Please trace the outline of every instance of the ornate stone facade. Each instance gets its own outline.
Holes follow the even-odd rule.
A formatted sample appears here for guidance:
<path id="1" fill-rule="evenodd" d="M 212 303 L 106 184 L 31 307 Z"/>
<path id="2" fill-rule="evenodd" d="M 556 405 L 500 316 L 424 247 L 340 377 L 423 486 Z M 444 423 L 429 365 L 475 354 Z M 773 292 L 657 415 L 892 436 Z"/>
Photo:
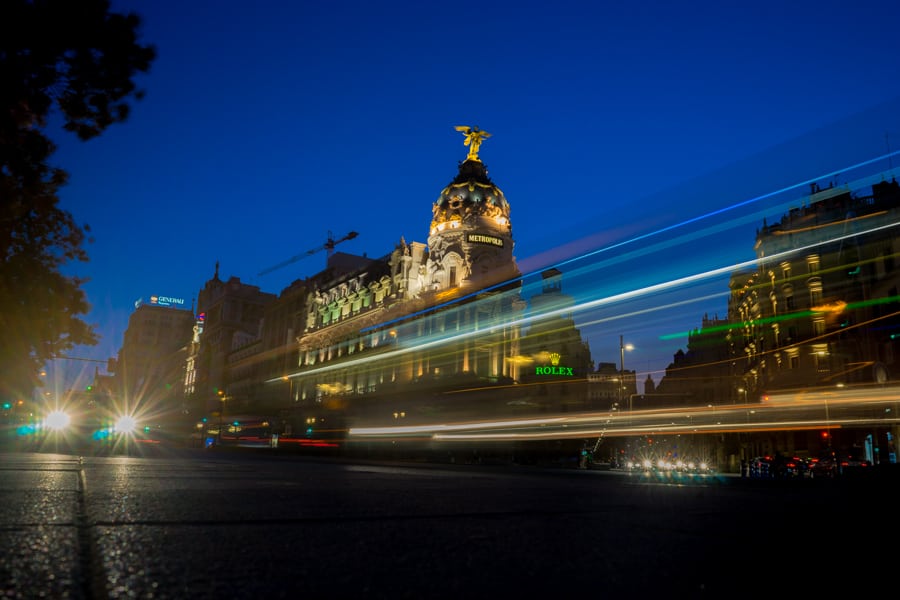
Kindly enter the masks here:
<path id="1" fill-rule="evenodd" d="M 335 279 L 317 278 L 306 311 L 305 331 L 297 337 L 298 357 L 297 370 L 290 374 L 298 410 L 305 415 L 320 409 L 332 414 L 360 414 L 360 406 L 369 405 L 368 415 L 408 414 L 389 403 L 403 396 L 401 389 L 420 389 L 423 382 L 440 380 L 445 384 L 456 382 L 514 381 L 518 367 L 510 358 L 518 354 L 519 328 L 505 325 L 521 315 L 524 306 L 518 296 L 518 271 L 514 260 L 509 206 L 501 190 L 491 182 L 480 159 L 470 150 L 469 158 L 459 164 L 459 173 L 434 202 L 428 244 L 400 239 L 393 250 L 381 259 L 361 261 L 360 268 Z M 491 285 L 508 281 L 505 291 L 490 291 Z M 320 417 L 304 415 L 302 423 L 315 422 Z M 408 407 L 410 418 L 417 409 Z"/>

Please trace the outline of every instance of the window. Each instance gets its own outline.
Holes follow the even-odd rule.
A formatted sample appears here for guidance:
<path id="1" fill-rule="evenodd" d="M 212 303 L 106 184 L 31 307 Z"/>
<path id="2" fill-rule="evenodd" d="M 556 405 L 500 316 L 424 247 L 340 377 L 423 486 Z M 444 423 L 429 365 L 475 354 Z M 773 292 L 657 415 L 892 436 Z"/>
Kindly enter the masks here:
<path id="1" fill-rule="evenodd" d="M 811 306 L 815 307 L 816 306 L 820 306 L 822 302 L 822 292 L 820 287 L 818 288 L 814 288 L 810 290 L 810 300 Z"/>
<path id="2" fill-rule="evenodd" d="M 823 336 L 825 333 L 825 322 L 823 318 L 818 318 L 813 321 L 813 332 L 815 336 Z"/>
<path id="3" fill-rule="evenodd" d="M 811 273 L 815 273 L 819 271 L 820 265 L 820 260 L 818 255 L 812 255 L 807 258 L 808 272 Z"/>
<path id="4" fill-rule="evenodd" d="M 793 310 L 796 308 L 793 295 L 791 292 L 791 295 L 787 295 L 785 298 L 785 304 L 788 311 Z"/>
<path id="5" fill-rule="evenodd" d="M 822 305 L 822 283 L 820 277 L 811 277 L 808 283 L 810 294 L 810 306 L 814 307 Z"/>
<path id="6" fill-rule="evenodd" d="M 788 280 L 790 279 L 791 275 L 791 265 L 788 263 L 783 263 L 781 266 L 783 279 Z"/>

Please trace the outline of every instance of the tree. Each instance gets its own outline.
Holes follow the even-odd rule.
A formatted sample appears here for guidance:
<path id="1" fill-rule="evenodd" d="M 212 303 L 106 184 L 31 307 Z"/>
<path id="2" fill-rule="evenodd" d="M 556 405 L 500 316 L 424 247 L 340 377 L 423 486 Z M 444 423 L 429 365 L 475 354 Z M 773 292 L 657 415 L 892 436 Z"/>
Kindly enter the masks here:
<path id="1" fill-rule="evenodd" d="M 43 363 L 79 345 L 95 345 L 98 340 L 95 330 L 79 317 L 91 309 L 82 286 L 87 280 L 63 274 L 60 268 L 73 261 L 89 261 L 84 246 L 91 228 L 78 224 L 69 212 L 59 208 L 58 190 L 67 180 L 67 172 L 49 162 L 56 147 L 46 133 L 51 115 L 61 116 L 64 129 L 85 141 L 101 134 L 109 126 L 127 119 L 131 103 L 143 97 L 133 77 L 148 70 L 156 55 L 154 47 L 138 43 L 139 16 L 110 12 L 109 0 L 3 0 L 0 4 L 0 398 L 30 396 Z"/>

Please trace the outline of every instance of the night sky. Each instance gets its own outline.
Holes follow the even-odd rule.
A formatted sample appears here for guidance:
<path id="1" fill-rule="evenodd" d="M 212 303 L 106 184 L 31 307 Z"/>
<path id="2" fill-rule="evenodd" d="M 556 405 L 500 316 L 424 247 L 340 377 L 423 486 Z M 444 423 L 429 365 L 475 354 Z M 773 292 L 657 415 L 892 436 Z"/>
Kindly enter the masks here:
<path id="1" fill-rule="evenodd" d="M 900 112 L 893 109 L 900 94 L 900 2 L 640 2 L 636 3 L 561 2 L 276 2 L 255 4 L 220 1 L 113 1 L 115 10 L 135 11 L 144 17 L 142 41 L 157 46 L 158 58 L 138 84 L 148 92 L 127 121 L 86 144 L 58 133 L 54 163 L 71 173 L 70 183 L 61 191 L 61 205 L 92 229 L 91 262 L 72 265 L 68 272 L 91 279 L 85 288 L 94 310 L 85 318 L 102 334 L 99 346 L 73 350 L 73 356 L 102 360 L 116 356 L 136 300 L 158 294 L 186 299 L 189 307 L 219 261 L 222 279 L 234 276 L 276 294 L 293 281 L 313 275 L 326 265 L 324 251 L 260 277 L 256 273 L 353 230 L 360 234 L 336 249 L 380 258 L 401 240 L 426 242 L 433 204 L 468 152 L 455 125 L 475 125 L 491 133 L 479 155 L 510 204 L 516 257 L 522 270 L 536 269 L 597 241 L 638 235 L 758 194 L 900 148 Z M 686 338 L 635 354 L 636 368 L 667 363 Z M 96 363 L 57 360 L 56 380 L 91 377 Z M 597 361 L 616 361 L 618 336 L 591 342 Z M 735 250 L 752 259 L 753 226 Z M 698 327 L 704 309 L 687 318 L 685 328 Z M 727 305 L 722 301 L 708 308 L 724 318 Z M 594 242 L 573 243 L 590 235 Z"/>

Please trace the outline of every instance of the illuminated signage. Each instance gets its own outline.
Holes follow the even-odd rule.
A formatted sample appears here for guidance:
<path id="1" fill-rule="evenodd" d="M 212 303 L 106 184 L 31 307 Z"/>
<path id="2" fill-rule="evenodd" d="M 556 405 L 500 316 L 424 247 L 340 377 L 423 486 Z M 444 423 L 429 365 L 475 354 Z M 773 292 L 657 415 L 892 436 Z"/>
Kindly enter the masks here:
<path id="1" fill-rule="evenodd" d="M 182 306 L 185 304 L 185 300 L 182 298 L 176 298 L 172 297 L 152 295 L 150 299 L 150 303 L 154 305 L 163 306 Z"/>
<path id="2" fill-rule="evenodd" d="M 466 240 L 471 243 L 486 244 L 501 247 L 505 246 L 502 238 L 483 234 L 473 233 L 467 233 Z"/>
<path id="3" fill-rule="evenodd" d="M 535 375 L 553 375 L 574 376 L 573 369 L 572 367 L 559 366 L 561 355 L 555 352 L 550 354 L 551 366 L 539 366 L 535 367 Z"/>
<path id="4" fill-rule="evenodd" d="M 557 375 L 574 376 L 573 369 L 574 368 L 561 366 L 537 366 L 535 369 L 535 375 Z"/>

